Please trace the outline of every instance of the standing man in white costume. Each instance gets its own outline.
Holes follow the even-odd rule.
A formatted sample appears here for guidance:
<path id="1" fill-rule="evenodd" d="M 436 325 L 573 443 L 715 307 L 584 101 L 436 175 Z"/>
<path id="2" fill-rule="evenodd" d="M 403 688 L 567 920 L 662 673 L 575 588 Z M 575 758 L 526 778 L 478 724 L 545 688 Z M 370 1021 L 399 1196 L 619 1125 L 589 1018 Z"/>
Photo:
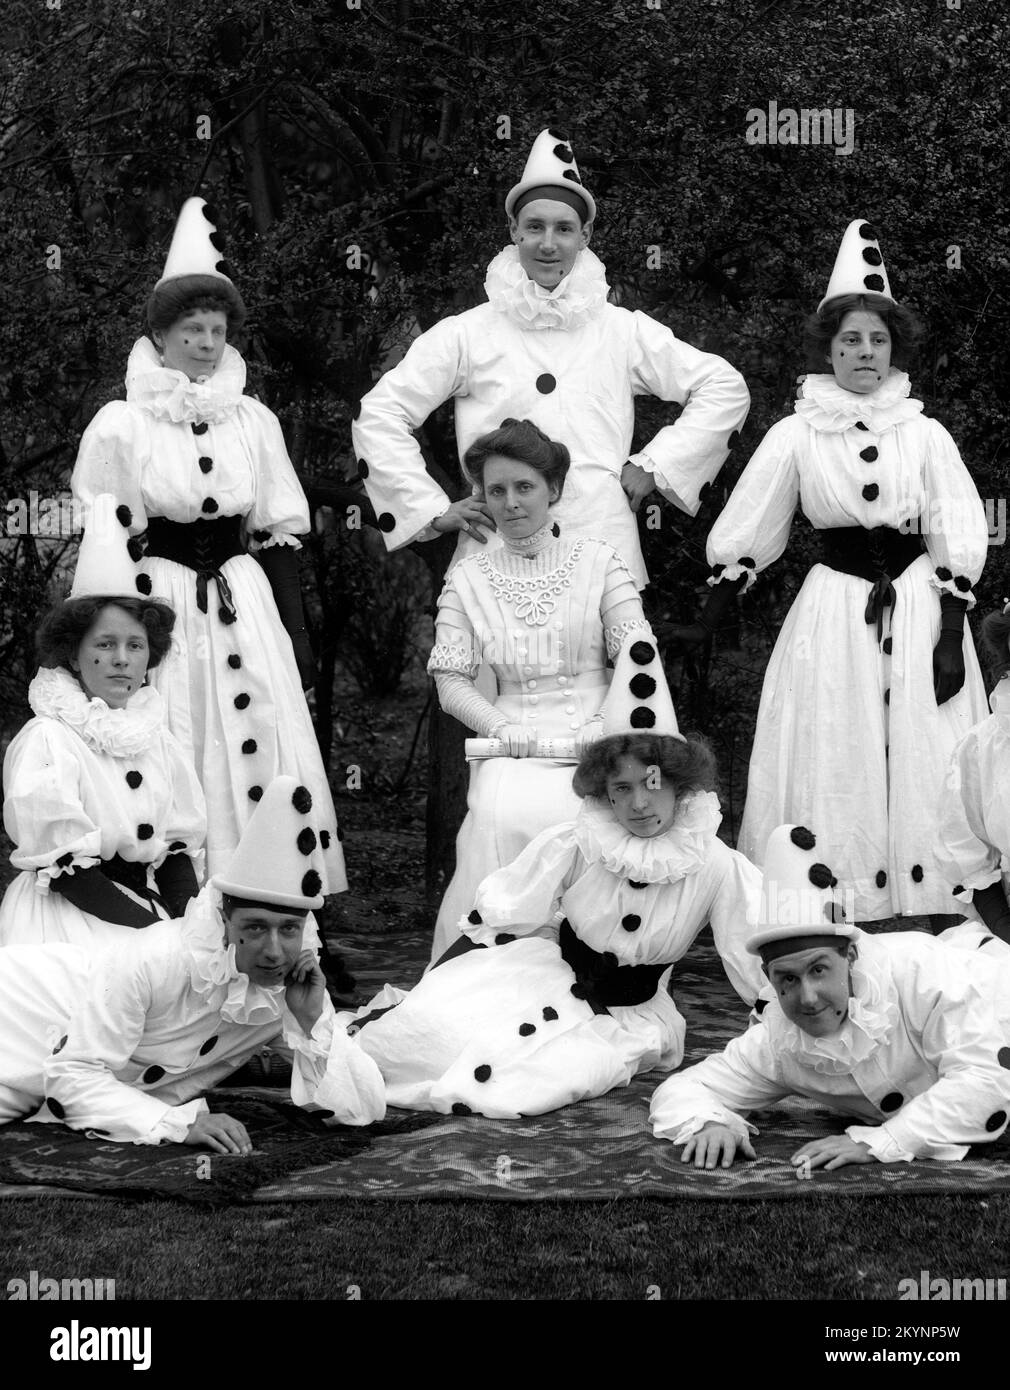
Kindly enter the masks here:
<path id="1" fill-rule="evenodd" d="M 490 262 L 485 284 L 489 302 L 443 320 L 417 339 L 404 357 L 363 399 L 352 436 L 360 473 L 390 551 L 452 530 L 461 533 L 457 558 L 487 541 L 491 520 L 478 495 L 453 502 L 427 472 L 414 432 L 440 404 L 454 397 L 457 444 L 461 456 L 476 438 L 500 426 L 505 417 L 529 419 L 570 450 L 573 466 L 555 517 L 563 532 L 603 537 L 617 549 L 641 588 L 647 579 L 634 513 L 654 490 L 692 516 L 699 510 L 701 490 L 717 476 L 748 412 L 749 395 L 741 374 L 722 359 L 689 346 L 651 316 L 610 305 L 604 266 L 589 248 L 597 208 L 593 196 L 582 184 L 569 141 L 547 129 L 537 136 L 521 179 L 504 200 L 512 243 Z M 643 451 L 629 456 L 634 428 L 634 396 L 651 395 L 684 406 L 678 421 L 660 430 Z"/>

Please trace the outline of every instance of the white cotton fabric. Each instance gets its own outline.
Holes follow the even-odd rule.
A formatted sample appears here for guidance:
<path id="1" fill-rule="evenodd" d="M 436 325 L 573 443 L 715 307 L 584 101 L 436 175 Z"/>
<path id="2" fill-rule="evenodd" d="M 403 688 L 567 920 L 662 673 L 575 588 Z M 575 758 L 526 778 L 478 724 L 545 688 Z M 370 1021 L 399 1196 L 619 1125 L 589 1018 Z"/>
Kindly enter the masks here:
<path id="1" fill-rule="evenodd" d="M 0 946 L 47 942 L 70 942 L 87 947 L 124 941 L 135 929 L 87 915 L 50 887 L 54 878 L 100 864 L 116 855 L 148 867 L 148 885 L 157 892 L 152 873 L 170 853 L 185 852 L 194 860 L 198 881 L 201 875 L 206 822 L 204 798 L 189 758 L 165 725 L 162 698 L 148 686 L 136 692 L 123 709 L 112 709 L 102 699 L 89 697 L 71 672 L 42 668 L 29 686 L 29 702 L 36 715 L 13 738 L 4 761 L 4 826 L 13 843 L 11 864 L 21 872 L 8 888 L 0 908 Z M 127 781 L 127 774 L 140 774 L 140 784 L 134 789 Z M 141 836 L 141 827 L 150 827 L 152 834 Z M 129 894 L 136 901 L 151 906 L 145 899 Z"/>
<path id="2" fill-rule="evenodd" d="M 955 747 L 938 805 L 939 831 L 938 864 L 962 910 L 975 920 L 979 917 L 972 905 L 973 892 L 999 882 L 1005 893 L 1010 889 L 1010 677 L 999 681 L 990 698 L 993 713 L 968 732 Z"/>
<path id="3" fill-rule="evenodd" d="M 169 727 L 193 759 L 208 802 L 208 873 L 223 872 L 256 803 L 248 794 L 253 786 L 265 789 L 277 775 L 292 774 L 312 792 L 316 822 L 329 835 L 324 892 L 344 891 L 346 879 L 333 804 L 289 637 L 280 621 L 266 573 L 250 553 L 230 558 L 221 568 L 234 597 L 238 620 L 231 625 L 220 622 L 217 584 L 209 581 L 206 614 L 198 609 L 195 574 L 188 567 L 159 557 L 146 558 L 137 569 L 150 576 L 153 596 L 166 600 L 177 613 L 172 650 L 150 678 L 165 700 Z M 228 346 L 216 372 L 202 385 L 161 364 L 151 342 L 142 337 L 132 350 L 127 370 L 127 401 L 110 403 L 98 412 L 83 436 L 72 479 L 74 494 L 87 504 L 106 491 L 131 511 L 130 533 L 143 533 L 151 516 L 186 524 L 209 517 L 242 516 L 244 538 L 252 548 L 281 544 L 299 546 L 298 536 L 309 530 L 308 504 L 288 456 L 278 418 L 244 392 L 246 366 L 236 350 Z M 251 697 L 243 710 L 233 703 L 242 694 Z M 218 505 L 213 514 L 202 510 L 208 498 Z M 199 458 L 211 459 L 210 472 L 200 470 Z M 242 661 L 236 670 L 227 659 L 236 656 Z M 241 751 L 254 741 L 256 752 Z"/>
<path id="4" fill-rule="evenodd" d="M 639 1070 L 677 1067 L 683 1055 L 685 1024 L 668 991 L 670 970 L 664 972 L 653 997 L 636 1006 L 615 1006 L 600 1015 L 571 991 L 576 978 L 557 945 L 560 921 L 566 918 L 579 938 L 599 953 L 612 952 L 619 965 L 673 964 L 685 954 L 708 921 L 732 985 L 749 1003 L 761 986 L 760 966 L 744 947 L 757 912 L 761 877 L 750 863 L 715 837 L 720 815 L 716 796 L 697 792 L 680 802 L 672 829 L 650 841 L 630 835 L 617 825 L 608 806 L 587 801 L 576 820 L 541 833 L 514 862 L 486 878 L 475 899 L 481 922 L 463 924 L 469 938 L 488 949 L 471 951 L 431 970 L 407 996 L 387 988 L 356 1016 L 396 1003 L 388 1013 L 362 1027 L 355 1040 L 383 1072 L 389 1105 L 448 1113 L 461 1106 L 493 1118 L 511 1118 L 545 1112 L 628 1083 Z M 517 939 L 496 945 L 502 933 Z"/>
<path id="5" fill-rule="evenodd" d="M 964 636 L 965 684 L 956 697 L 936 707 L 931 657 L 940 632 L 939 590 L 954 590 L 954 577 L 976 583 L 987 557 L 986 517 L 973 482 L 946 430 L 907 398 L 908 378 L 895 371 L 877 393 L 867 397 L 844 391 L 830 376 L 809 376 L 795 414 L 772 427 L 751 459 L 708 539 L 708 562 L 725 566 L 722 579 L 763 571 L 784 553 L 797 505 L 815 528 L 905 526 L 917 517 L 928 518 L 924 553 L 894 581 L 895 601 L 883 628 L 893 650 L 878 645 L 876 625 L 864 622 L 870 582 L 815 563 L 783 624 L 765 673 L 738 847 L 760 866 L 769 834 L 783 822 L 814 827 L 820 856 L 853 897 L 856 919 L 953 911 L 949 885 L 936 864 L 937 802 L 954 744 L 985 715 L 983 684 L 967 623 Z M 879 486 L 879 498 L 868 502 L 861 491 L 870 482 Z M 879 451 L 873 463 L 858 456 L 870 445 Z M 937 566 L 951 571 L 950 581 L 937 580 Z"/>
<path id="6" fill-rule="evenodd" d="M 690 347 L 652 317 L 608 304 L 604 266 L 588 248 L 581 252 L 571 272 L 553 292 L 542 291 L 522 271 L 515 247 L 508 247 L 491 262 L 485 286 L 490 302 L 444 320 L 416 339 L 401 362 L 386 373 L 364 399 L 352 431 L 356 457 L 367 465 L 366 489 L 377 514 L 393 524 L 384 534 L 390 550 L 430 536 L 429 525 L 452 501 L 426 471 L 414 433 L 440 404 L 454 398 L 456 434 L 460 457 L 474 441 L 509 417 L 530 419 L 571 451 L 572 467 L 555 514 L 568 534 L 605 535 L 627 564 L 640 588 L 647 580 L 636 524 L 620 485 L 621 470 L 629 459 L 654 474 L 660 493 L 693 516 L 699 508 L 699 491 L 716 476 L 726 457 L 730 436 L 745 420 L 750 399 L 741 375 L 721 358 Z M 631 454 L 635 396 L 650 395 L 685 406 L 675 424 L 662 428 L 640 454 Z M 461 536 L 457 556 L 472 553 L 480 544 Z"/>
<path id="7" fill-rule="evenodd" d="M 439 600 L 435 644 L 428 668 L 438 678 L 443 674 L 466 680 L 472 690 L 479 665 L 485 661 L 493 670 L 499 690 L 493 704 L 486 702 L 482 733 L 493 733 L 496 724 L 513 723 L 535 730 L 540 738 L 575 738 L 599 712 L 610 684 L 604 629 L 623 621 L 641 623 L 643 635 L 649 635 L 637 589 L 625 564 L 607 542 L 563 534 L 532 554 L 516 553 L 510 546 L 466 557 L 451 569 Z M 571 789 L 575 766 L 544 759 L 499 757 L 471 765 L 467 815 L 457 837 L 455 874 L 440 905 L 431 958 L 436 961 L 459 935 L 459 919 L 472 909 L 475 889 L 490 872 L 512 861 L 541 830 L 577 816 L 580 802 Z"/>
<path id="8" fill-rule="evenodd" d="M 254 985 L 234 967 L 234 948 L 226 947 L 218 895 L 208 888 L 192 901 L 184 918 L 131 933 L 119 945 L 92 956 L 70 945 L 15 947 L 0 952 L 0 1121 L 21 1117 L 40 1107 L 34 1121 L 56 1122 L 118 1141 L 137 1143 L 182 1142 L 195 1118 L 209 1107 L 200 1097 L 268 1043 L 285 1041 L 294 1053 L 293 1097 L 296 1103 L 332 1110 L 334 1123 L 365 1124 L 382 1117 L 385 1105 L 381 1078 L 371 1062 L 351 1047 L 343 1031 L 333 1040 L 333 1012 L 328 997 L 310 1040 L 285 1007 L 283 986 L 267 989 Z"/>
<path id="9" fill-rule="evenodd" d="M 955 945 L 914 931 L 858 937 L 849 1015 L 838 1035 L 814 1039 L 787 1020 L 769 987 L 760 1020 L 720 1052 L 660 1084 L 651 1101 L 651 1121 L 655 1135 L 680 1145 L 710 1121 L 727 1125 L 740 1137 L 756 1129 L 742 1117 L 791 1095 L 808 1097 L 836 1112 L 862 1120 L 845 1130 L 852 1140 L 866 1144 L 879 1162 L 964 1158 L 969 1145 L 993 1141 L 1006 1130 L 1010 1100 L 1010 948 L 977 932 L 957 935 Z"/>

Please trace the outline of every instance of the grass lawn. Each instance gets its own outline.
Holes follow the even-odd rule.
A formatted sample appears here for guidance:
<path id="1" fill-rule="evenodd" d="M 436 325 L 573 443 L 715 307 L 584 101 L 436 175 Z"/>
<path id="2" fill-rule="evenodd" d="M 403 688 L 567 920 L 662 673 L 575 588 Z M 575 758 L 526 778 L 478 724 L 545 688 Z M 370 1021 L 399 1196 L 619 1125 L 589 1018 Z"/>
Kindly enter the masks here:
<path id="1" fill-rule="evenodd" d="M 946 1277 L 1007 1277 L 1010 1197 L 980 1199 L 939 1195 L 931 1198 L 812 1198 L 771 1202 L 665 1202 L 641 1199 L 607 1203 L 367 1202 L 263 1204 L 208 1213 L 167 1202 L 88 1201 L 48 1197 L 4 1201 L 0 1237 L 0 1299 L 11 1278 L 26 1278 L 32 1268 L 49 1277 L 115 1278 L 117 1300 L 252 1299 L 343 1300 L 357 1287 L 363 1300 L 645 1300 L 650 1296 L 670 1299 L 894 1300 L 900 1278 L 918 1278 L 922 1268 Z"/>

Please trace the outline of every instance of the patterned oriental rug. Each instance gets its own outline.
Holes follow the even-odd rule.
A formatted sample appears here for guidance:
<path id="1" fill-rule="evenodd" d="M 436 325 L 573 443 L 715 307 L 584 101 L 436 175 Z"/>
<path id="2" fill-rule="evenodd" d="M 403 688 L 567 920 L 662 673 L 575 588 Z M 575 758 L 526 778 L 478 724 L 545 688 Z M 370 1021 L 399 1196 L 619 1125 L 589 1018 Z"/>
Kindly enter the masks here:
<path id="1" fill-rule="evenodd" d="M 179 1145 L 150 1148 L 87 1140 L 58 1126 L 9 1125 L 0 1129 L 0 1196 L 45 1192 L 163 1197 L 203 1204 L 333 1199 L 611 1200 L 622 1196 L 670 1199 L 777 1199 L 832 1195 L 934 1194 L 945 1191 L 975 1196 L 1010 1189 L 1010 1140 L 980 1147 L 961 1163 L 918 1162 L 905 1165 L 859 1165 L 798 1180 L 787 1158 L 808 1139 L 843 1131 L 843 1121 L 799 1099 L 752 1117 L 761 1131 L 754 1142 L 758 1158 L 712 1173 L 681 1163 L 679 1148 L 653 1138 L 648 1125 L 649 1098 L 664 1075 L 655 1071 L 606 1096 L 539 1117 L 508 1121 L 392 1112 L 382 1124 L 361 1129 L 327 1128 L 286 1102 L 286 1091 L 263 1088 L 217 1088 L 214 1106 L 240 1117 L 256 1141 L 256 1153 L 248 1159 L 213 1156 Z M 688 1063 L 719 1047 L 746 1024 L 746 1011 L 726 980 L 708 936 L 676 972 L 675 995 L 688 1024 Z M 427 937 L 342 937 L 338 945 L 358 983 L 357 999 L 363 1003 L 386 981 L 407 985 L 418 978 L 427 960 Z"/>

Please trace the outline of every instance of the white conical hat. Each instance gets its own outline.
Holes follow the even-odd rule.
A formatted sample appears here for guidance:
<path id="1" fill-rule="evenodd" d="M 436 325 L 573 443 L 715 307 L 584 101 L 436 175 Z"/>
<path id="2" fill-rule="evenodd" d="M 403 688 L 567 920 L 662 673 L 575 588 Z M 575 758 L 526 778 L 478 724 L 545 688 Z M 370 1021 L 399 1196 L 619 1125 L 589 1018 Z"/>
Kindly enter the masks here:
<path id="1" fill-rule="evenodd" d="M 86 513 L 84 533 L 79 549 L 76 567 L 69 597 L 75 599 L 94 596 L 137 598 L 137 570 L 128 550 L 131 516 L 128 507 L 117 507 L 116 497 L 104 492 L 96 497 Z"/>
<path id="2" fill-rule="evenodd" d="M 283 775 L 272 780 L 256 807 L 224 872 L 213 877 L 212 885 L 221 892 L 238 897 L 301 911 L 316 910 L 323 905 L 322 887 L 326 876 L 310 791 L 291 776 Z"/>
<path id="3" fill-rule="evenodd" d="M 586 222 L 593 223 L 596 217 L 596 204 L 590 192 L 583 186 L 570 142 L 565 137 L 546 129 L 539 134 L 533 145 L 521 179 L 506 195 L 505 208 L 507 216 L 513 217 L 516 201 L 525 193 L 535 188 L 558 188 L 577 195 L 583 200 L 587 208 Z"/>
<path id="4" fill-rule="evenodd" d="M 155 286 L 156 290 L 170 280 L 194 275 L 207 276 L 221 281 L 234 288 L 228 264 L 223 258 L 223 237 L 217 228 L 217 214 L 203 198 L 195 197 L 186 200 L 179 214 L 162 276 Z"/>
<path id="5" fill-rule="evenodd" d="M 764 873 L 757 932 L 746 941 L 746 949 L 755 956 L 772 943 L 824 937 L 854 940 L 860 935 L 858 927 L 847 923 L 838 882 L 828 866 L 821 862 L 816 851 L 816 835 L 806 827 L 786 824 L 779 827 L 769 837 L 765 854 Z"/>
<path id="6" fill-rule="evenodd" d="M 857 219 L 848 225 L 842 239 L 825 295 L 818 305 L 818 312 L 829 300 L 842 295 L 875 293 L 893 299 L 876 232 L 872 225 L 861 219 Z"/>
<path id="7" fill-rule="evenodd" d="M 648 639 L 629 637 L 617 657 L 612 681 L 603 705 L 603 737 L 638 732 L 682 738 L 661 660 L 652 635 Z"/>

